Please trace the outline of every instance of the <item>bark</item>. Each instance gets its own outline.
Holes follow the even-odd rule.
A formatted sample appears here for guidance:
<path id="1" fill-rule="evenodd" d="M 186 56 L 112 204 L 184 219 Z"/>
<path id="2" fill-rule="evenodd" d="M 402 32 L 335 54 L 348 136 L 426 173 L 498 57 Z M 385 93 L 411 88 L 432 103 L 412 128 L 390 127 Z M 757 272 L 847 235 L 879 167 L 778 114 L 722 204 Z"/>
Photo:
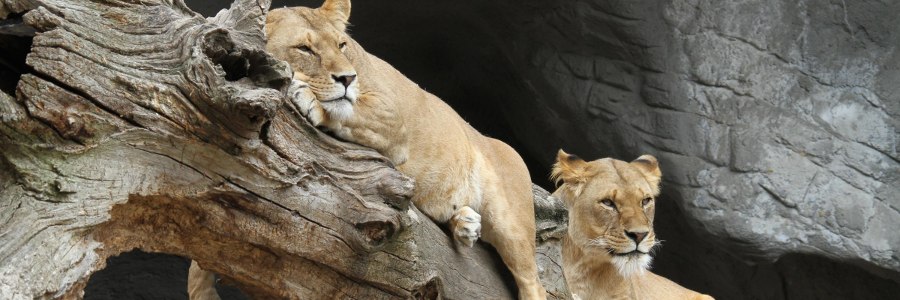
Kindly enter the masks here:
<path id="1" fill-rule="evenodd" d="M 286 64 L 264 53 L 262 27 L 269 0 L 241 0 L 209 20 L 191 11 L 179 0 L 106 1 L 0 0 L 0 17 L 23 12 L 22 22 L 36 30 L 26 69 L 15 88 L 15 97 L 0 91 L 0 295 L 8 299 L 79 298 L 91 273 L 103 268 L 107 257 L 134 249 L 185 256 L 238 284 L 244 292 L 255 298 L 315 299 L 328 297 L 367 299 L 400 298 L 510 298 L 512 289 L 501 261 L 489 247 L 456 248 L 445 232 L 409 204 L 414 183 L 394 169 L 384 157 L 369 149 L 335 140 L 310 126 L 283 94 L 291 74 Z M 565 225 L 563 208 L 538 187 L 537 196 L 542 242 L 539 252 L 545 284 L 551 294 L 564 295 L 555 240 Z"/>

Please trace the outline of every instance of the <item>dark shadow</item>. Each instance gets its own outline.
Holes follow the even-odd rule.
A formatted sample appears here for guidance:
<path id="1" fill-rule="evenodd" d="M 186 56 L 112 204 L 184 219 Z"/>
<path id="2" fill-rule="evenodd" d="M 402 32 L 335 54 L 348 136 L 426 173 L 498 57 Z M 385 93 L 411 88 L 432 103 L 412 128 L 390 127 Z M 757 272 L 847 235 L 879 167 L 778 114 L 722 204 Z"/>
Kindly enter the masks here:
<path id="1" fill-rule="evenodd" d="M 30 51 L 33 39 L 33 30 L 29 27 L 22 25 L 21 15 L 10 15 L 4 20 L 0 20 L 0 91 L 15 97 L 15 90 L 20 77 L 28 71 L 26 63 L 25 64 L 27 55 Z"/>
<path id="2" fill-rule="evenodd" d="M 84 300 L 148 299 L 187 299 L 187 282 L 190 260 L 179 256 L 154 253 L 148 253 L 138 250 L 134 250 L 108 259 L 106 268 L 93 274 L 89 280 L 84 292 Z M 249 299 L 236 288 L 217 284 L 217 289 L 222 300 L 240 300 Z"/>

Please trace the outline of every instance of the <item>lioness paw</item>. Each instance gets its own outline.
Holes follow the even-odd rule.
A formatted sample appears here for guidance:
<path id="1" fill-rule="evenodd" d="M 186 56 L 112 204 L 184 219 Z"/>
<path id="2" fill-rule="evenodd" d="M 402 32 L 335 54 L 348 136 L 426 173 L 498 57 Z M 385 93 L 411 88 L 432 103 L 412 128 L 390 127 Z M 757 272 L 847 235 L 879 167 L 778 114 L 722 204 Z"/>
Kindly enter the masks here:
<path id="1" fill-rule="evenodd" d="M 302 115 L 308 119 L 314 126 L 320 125 L 324 119 L 324 110 L 318 101 L 316 101 L 315 96 L 309 87 L 309 85 L 302 81 L 295 79 L 293 79 L 287 91 L 287 93 L 290 98 Z"/>
<path id="2" fill-rule="evenodd" d="M 480 238 L 481 232 L 481 216 L 468 206 L 464 206 L 456 211 L 451 220 L 451 229 L 456 241 L 461 244 L 468 247 L 472 247 L 477 239 Z"/>

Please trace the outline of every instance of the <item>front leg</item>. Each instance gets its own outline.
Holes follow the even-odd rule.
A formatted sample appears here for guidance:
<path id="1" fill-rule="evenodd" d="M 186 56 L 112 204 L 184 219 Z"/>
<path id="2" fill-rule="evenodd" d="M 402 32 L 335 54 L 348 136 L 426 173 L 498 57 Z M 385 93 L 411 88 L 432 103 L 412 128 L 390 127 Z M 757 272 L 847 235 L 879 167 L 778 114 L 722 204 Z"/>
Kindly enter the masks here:
<path id="1" fill-rule="evenodd" d="M 287 91 L 287 95 L 301 115 L 307 119 L 313 126 L 328 132 L 342 140 L 373 148 L 390 159 L 397 166 L 404 164 L 409 156 L 407 130 L 402 117 L 393 105 L 387 104 L 392 102 L 376 98 L 382 94 L 374 93 L 360 95 L 355 103 L 351 103 L 342 101 L 325 103 L 319 102 L 308 84 L 296 78 L 302 77 L 296 73 Z"/>
<path id="2" fill-rule="evenodd" d="M 288 89 L 287 94 L 291 101 L 296 106 L 300 113 L 310 121 L 314 127 L 323 125 L 325 118 L 325 110 L 317 100 L 307 83 L 296 79 L 293 79 Z"/>
<path id="3" fill-rule="evenodd" d="M 481 216 L 468 206 L 464 206 L 455 212 L 450 221 L 450 228 L 455 240 L 462 245 L 469 247 L 473 246 L 475 241 L 481 236 Z"/>
<path id="4" fill-rule="evenodd" d="M 215 275 L 211 272 L 201 269 L 196 261 L 192 261 L 189 269 L 188 284 L 188 295 L 190 300 L 221 300 L 215 288 L 215 281 L 216 283 Z"/>

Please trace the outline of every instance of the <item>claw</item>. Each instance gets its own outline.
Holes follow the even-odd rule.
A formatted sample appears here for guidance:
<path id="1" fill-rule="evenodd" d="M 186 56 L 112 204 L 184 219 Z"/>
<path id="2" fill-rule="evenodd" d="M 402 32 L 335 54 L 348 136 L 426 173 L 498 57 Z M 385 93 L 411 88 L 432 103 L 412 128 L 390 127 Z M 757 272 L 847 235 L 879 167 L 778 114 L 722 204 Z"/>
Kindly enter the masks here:
<path id="1" fill-rule="evenodd" d="M 472 247 L 477 239 L 479 239 L 481 235 L 481 216 L 468 206 L 465 206 L 456 211 L 451 221 L 451 226 L 454 238 L 458 243 L 468 247 Z"/>

